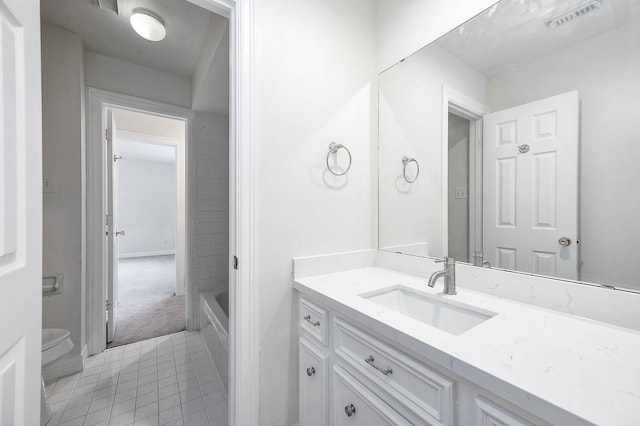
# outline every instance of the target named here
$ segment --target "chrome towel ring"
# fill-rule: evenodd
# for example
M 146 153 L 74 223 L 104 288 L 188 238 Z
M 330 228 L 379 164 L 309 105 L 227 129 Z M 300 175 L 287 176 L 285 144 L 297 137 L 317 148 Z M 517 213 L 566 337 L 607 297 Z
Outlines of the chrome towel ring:
M 329 151 L 326 158 L 326 164 L 328 169 L 333 175 L 338 176 L 342 176 L 346 174 L 349 170 L 351 166 L 352 162 L 352 158 L 349 149 L 345 146 L 341 144 L 337 144 L 334 142 L 329 143 Z M 329 158 L 331 154 L 336 154 L 340 149 L 344 149 L 347 153 L 349 158 L 349 162 L 348 165 L 344 171 L 340 173 L 333 170 L 329 164 Z
M 403 176 L 406 182 L 410 183 L 410 184 L 415 182 L 418 178 L 420 170 L 419 165 L 416 159 L 414 158 L 408 158 L 407 156 L 403 156 L 402 160 L 403 168 Z M 414 162 L 416 166 L 416 172 L 415 176 L 412 180 L 408 178 L 406 173 L 407 169 L 407 165 L 412 162 Z

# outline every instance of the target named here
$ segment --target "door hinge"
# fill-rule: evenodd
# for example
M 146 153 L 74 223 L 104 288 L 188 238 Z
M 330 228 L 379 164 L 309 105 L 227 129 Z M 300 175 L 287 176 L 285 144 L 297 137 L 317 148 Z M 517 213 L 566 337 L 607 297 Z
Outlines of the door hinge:
M 110 302 L 107 298 L 105 305 L 105 309 L 107 310 L 112 306 L 112 302 Z
M 236 270 L 238 270 L 238 258 L 237 256 L 233 256 L 233 268 Z
M 105 129 L 105 139 L 107 142 L 111 142 L 112 137 L 112 133 L 110 129 Z

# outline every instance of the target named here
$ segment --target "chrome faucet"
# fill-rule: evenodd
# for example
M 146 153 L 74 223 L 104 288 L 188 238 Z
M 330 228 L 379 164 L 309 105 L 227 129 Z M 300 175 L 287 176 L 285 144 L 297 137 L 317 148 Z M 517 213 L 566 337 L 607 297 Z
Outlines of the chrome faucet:
M 451 257 L 444 257 L 444 259 L 435 261 L 436 263 L 440 263 L 444 262 L 444 270 L 439 271 L 435 272 L 430 276 L 428 284 L 429 287 L 434 287 L 436 282 L 440 277 L 444 278 L 444 294 L 449 295 L 453 295 L 457 294 L 455 286 L 455 259 Z

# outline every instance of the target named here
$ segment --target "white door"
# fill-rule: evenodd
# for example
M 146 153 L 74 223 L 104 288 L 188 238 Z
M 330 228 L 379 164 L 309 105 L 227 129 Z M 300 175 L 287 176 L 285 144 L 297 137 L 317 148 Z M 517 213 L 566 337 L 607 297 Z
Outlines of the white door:
M 107 342 L 113 341 L 115 335 L 117 320 L 118 288 L 118 261 L 119 257 L 118 242 L 118 236 L 124 235 L 124 231 L 118 231 L 118 219 L 119 213 L 118 202 L 119 198 L 118 191 L 118 159 L 120 158 L 117 153 L 117 131 L 114 114 L 109 108 L 106 115 L 106 154 L 107 189 L 106 193 L 107 217 L 107 228 L 106 232 L 107 240 L 107 289 L 106 293 L 107 319 Z
M 39 0 L 0 0 L 0 293 L 0 425 L 39 425 L 40 413 L 42 270 L 42 198 L 40 28 Z
M 577 279 L 578 256 L 577 241 L 577 222 L 579 101 L 578 92 L 574 91 L 518 106 L 486 115 L 483 120 L 484 133 L 483 142 L 483 197 L 483 247 L 485 259 L 496 267 L 570 279 Z

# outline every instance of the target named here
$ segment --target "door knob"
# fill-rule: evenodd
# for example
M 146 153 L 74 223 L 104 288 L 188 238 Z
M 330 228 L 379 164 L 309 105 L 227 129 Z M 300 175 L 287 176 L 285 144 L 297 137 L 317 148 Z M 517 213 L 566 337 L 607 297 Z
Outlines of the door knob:
M 316 372 L 314 367 L 310 367 L 306 369 L 306 372 L 308 376 L 313 376 L 315 373 Z
M 345 406 L 345 413 L 347 417 L 351 417 L 356 413 L 356 409 L 354 405 L 352 404 L 348 404 L 350 405 Z
M 124 236 L 125 234 L 125 230 L 120 230 L 122 231 L 118 231 L 114 234 L 117 236 L 120 235 Z
M 571 239 L 567 237 L 561 237 L 558 241 L 561 246 L 566 247 L 570 245 L 571 243 Z

